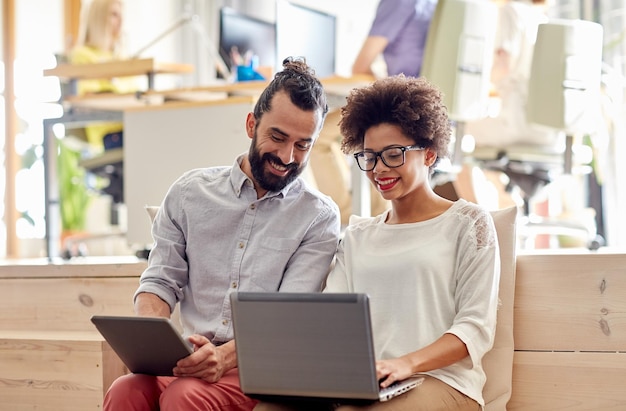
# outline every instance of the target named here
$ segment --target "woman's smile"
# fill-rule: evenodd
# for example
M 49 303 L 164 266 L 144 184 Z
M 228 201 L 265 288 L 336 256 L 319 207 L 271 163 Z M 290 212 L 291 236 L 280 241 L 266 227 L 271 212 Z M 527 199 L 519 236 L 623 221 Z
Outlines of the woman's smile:
M 375 178 L 375 181 L 378 187 L 381 191 L 386 191 L 392 189 L 400 179 L 396 177 L 397 178 Z

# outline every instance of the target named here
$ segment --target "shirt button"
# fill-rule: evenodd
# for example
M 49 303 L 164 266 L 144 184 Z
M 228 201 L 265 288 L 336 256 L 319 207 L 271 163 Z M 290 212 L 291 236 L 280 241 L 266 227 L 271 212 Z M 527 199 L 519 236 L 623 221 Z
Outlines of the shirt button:
M 232 289 L 233 288 L 237 288 L 237 282 L 233 281 L 231 284 Z
M 256 206 L 256 204 L 251 204 L 250 208 L 251 210 L 255 210 Z
M 227 319 L 223 319 L 222 321 L 222 325 L 226 325 L 228 324 L 228 320 Z
M 238 245 L 239 248 L 242 249 L 244 248 L 244 243 L 242 242 L 241 241 Z

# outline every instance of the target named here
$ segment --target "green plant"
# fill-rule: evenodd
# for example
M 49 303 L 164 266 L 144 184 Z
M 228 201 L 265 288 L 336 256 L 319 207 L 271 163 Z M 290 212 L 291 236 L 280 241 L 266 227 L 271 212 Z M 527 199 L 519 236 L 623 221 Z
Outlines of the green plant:
M 63 140 L 58 140 L 59 155 L 57 164 L 59 183 L 60 206 L 62 225 L 63 231 L 77 231 L 84 230 L 86 221 L 87 209 L 91 197 L 85 181 L 85 170 L 79 166 L 80 154 L 78 151 L 74 150 Z

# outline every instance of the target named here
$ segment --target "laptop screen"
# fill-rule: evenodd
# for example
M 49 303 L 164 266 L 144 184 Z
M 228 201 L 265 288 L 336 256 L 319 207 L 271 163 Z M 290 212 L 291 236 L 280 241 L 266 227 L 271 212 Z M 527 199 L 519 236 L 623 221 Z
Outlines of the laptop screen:
M 234 330 L 242 391 L 249 395 L 270 395 L 304 397 L 378 399 L 378 383 L 376 379 L 374 350 L 372 339 L 368 296 L 363 294 L 303 293 L 246 293 L 240 292 L 231 294 Z

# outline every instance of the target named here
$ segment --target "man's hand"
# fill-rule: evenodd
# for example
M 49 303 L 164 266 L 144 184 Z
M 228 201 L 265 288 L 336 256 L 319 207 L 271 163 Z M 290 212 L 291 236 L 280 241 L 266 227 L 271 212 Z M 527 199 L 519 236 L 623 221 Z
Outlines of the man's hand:
M 189 340 L 194 346 L 194 353 L 179 361 L 173 371 L 175 376 L 180 377 L 194 377 L 199 378 L 211 383 L 217 382 L 229 370 L 233 368 L 228 360 L 228 355 L 222 347 L 217 347 L 210 342 L 208 338 L 197 334 L 189 336 Z

